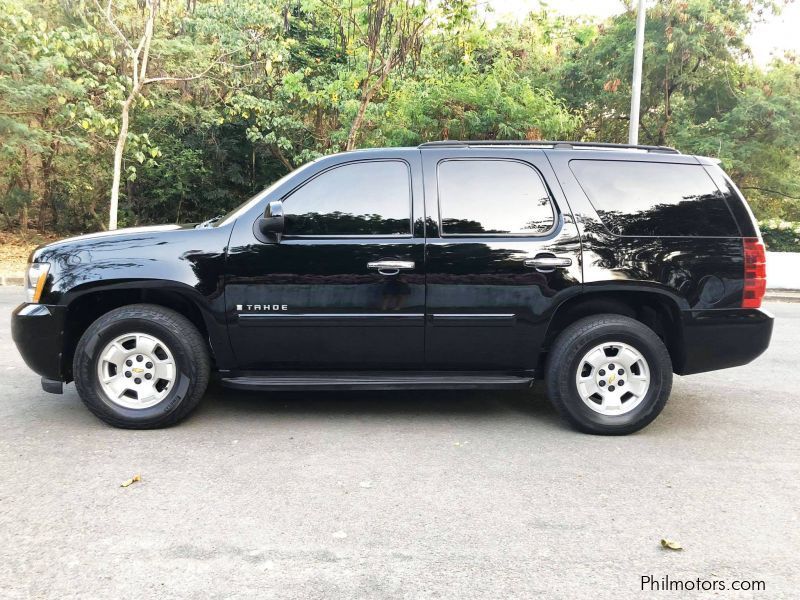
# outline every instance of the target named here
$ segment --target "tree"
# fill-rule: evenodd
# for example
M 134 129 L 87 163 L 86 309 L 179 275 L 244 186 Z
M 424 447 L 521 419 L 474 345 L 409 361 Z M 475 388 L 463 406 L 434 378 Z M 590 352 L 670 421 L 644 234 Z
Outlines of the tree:
M 150 54 L 155 32 L 156 20 L 160 6 L 160 0 L 141 0 L 144 23 L 136 47 L 117 24 L 112 9 L 112 0 L 108 0 L 104 9 L 98 0 L 94 0 L 97 9 L 102 11 L 108 26 L 122 43 L 129 62 L 130 84 L 127 95 L 121 104 L 119 132 L 114 152 L 109 218 L 109 230 L 116 229 L 122 169 L 122 160 L 129 134 L 130 114 L 131 108 L 146 86 L 156 83 L 171 82 L 186 82 L 199 79 L 207 75 L 222 60 L 236 53 L 235 50 L 220 56 L 199 73 L 187 76 L 178 76 L 170 75 L 151 77 L 147 75 L 150 64 Z M 188 3 L 187 10 L 193 10 L 197 7 L 192 3 Z M 158 148 L 153 148 L 153 159 L 159 154 Z
M 800 146 L 800 64 L 778 61 L 765 74 L 753 68 L 744 73 L 741 88 L 736 91 L 735 102 L 731 108 L 700 123 L 693 123 L 679 112 L 675 117 L 685 124 L 676 131 L 674 138 L 679 147 L 689 152 L 720 157 L 725 169 L 737 181 L 758 215 L 800 222 L 800 158 L 797 150 Z
M 71 230 L 77 227 L 98 227 L 96 208 L 101 201 L 94 182 L 105 176 L 96 165 L 110 126 L 98 109 L 102 98 L 115 98 L 116 89 L 113 70 L 107 66 L 114 49 L 90 24 L 83 22 L 75 13 L 65 13 L 61 20 L 45 20 L 58 10 L 55 2 L 35 7 L 5 0 L 0 3 L 0 140 L 0 153 L 4 166 L 0 173 L 0 202 L 7 224 L 17 221 L 22 229 L 28 228 L 28 219 L 35 215 L 39 229 L 58 229 Z
M 132 76 L 132 85 L 121 107 L 119 132 L 114 152 L 113 167 L 108 230 L 116 230 L 123 154 L 128 135 L 130 109 L 134 101 L 148 82 L 147 73 L 150 51 L 154 33 L 155 21 L 158 5 L 158 0 L 144 0 L 145 14 L 144 30 L 135 48 L 122 31 L 117 27 L 112 14 L 112 0 L 108 0 L 104 13 L 107 21 L 111 28 L 123 42 L 130 59 L 130 72 Z M 98 0 L 94 0 L 99 10 L 103 10 Z
M 426 0 L 376 0 L 367 2 L 366 6 L 349 4 L 346 18 L 353 27 L 353 40 L 348 40 L 348 45 L 354 40 L 361 45 L 366 54 L 366 62 L 361 75 L 359 104 L 355 117 L 352 121 L 345 146 L 345 150 L 353 150 L 356 146 L 367 108 L 375 95 L 384 85 L 394 69 L 404 64 L 415 53 L 419 53 L 425 27 L 430 19 Z
M 673 130 L 676 102 L 692 102 L 692 97 L 701 97 L 708 102 L 693 103 L 700 118 L 708 118 L 709 107 L 729 108 L 734 101 L 735 92 L 730 89 L 731 77 L 735 81 L 748 51 L 744 41 L 753 21 L 753 11 L 773 8 L 771 1 L 731 0 L 710 3 L 705 0 L 658 0 L 647 12 L 641 107 L 642 138 L 646 143 L 662 145 L 667 143 Z M 577 40 L 563 65 L 557 91 L 572 107 L 585 113 L 589 135 L 604 141 L 626 141 L 630 92 L 630 71 L 633 60 L 636 11 L 630 5 L 627 11 L 594 28 L 594 35 Z

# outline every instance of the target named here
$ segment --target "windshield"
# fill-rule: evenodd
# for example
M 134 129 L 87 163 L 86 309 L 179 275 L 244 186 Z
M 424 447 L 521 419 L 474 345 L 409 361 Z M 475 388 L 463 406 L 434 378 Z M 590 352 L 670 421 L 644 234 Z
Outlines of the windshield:
M 255 205 L 259 203 L 263 198 L 271 193 L 275 189 L 292 177 L 300 173 L 316 162 L 316 160 L 307 163 L 285 175 L 257 194 L 222 217 L 222 219 L 216 222 L 213 226 L 224 226 L 232 222 L 249 210 Z

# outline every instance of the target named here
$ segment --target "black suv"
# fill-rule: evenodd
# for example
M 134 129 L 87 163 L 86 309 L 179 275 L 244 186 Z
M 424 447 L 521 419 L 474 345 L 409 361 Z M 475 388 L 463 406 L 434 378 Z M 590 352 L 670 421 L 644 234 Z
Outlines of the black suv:
M 43 246 L 33 252 L 28 274 L 28 300 L 13 312 L 13 337 L 26 363 L 40 375 L 45 391 L 61 393 L 63 382 L 75 381 L 79 395 L 91 411 L 108 423 L 127 428 L 156 428 L 177 423 L 199 403 L 213 369 L 224 386 L 248 390 L 498 389 L 527 387 L 544 378 L 551 402 L 572 425 L 591 434 L 626 434 L 646 426 L 661 412 L 670 393 L 673 372 L 683 375 L 746 364 L 769 345 L 774 318 L 759 308 L 765 289 L 765 253 L 755 221 L 741 193 L 712 159 L 682 154 L 670 148 L 562 142 L 445 142 L 404 148 L 364 150 L 323 157 L 291 173 L 226 216 L 197 225 L 144 227 L 82 236 Z

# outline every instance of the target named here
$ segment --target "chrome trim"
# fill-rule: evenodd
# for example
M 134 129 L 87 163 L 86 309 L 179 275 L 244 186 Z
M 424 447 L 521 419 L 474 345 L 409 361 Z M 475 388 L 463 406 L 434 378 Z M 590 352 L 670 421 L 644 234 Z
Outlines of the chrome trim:
M 380 261 L 372 261 L 367 263 L 367 268 L 380 270 L 384 269 L 391 270 L 411 270 L 415 268 L 415 261 L 386 260 Z
M 434 313 L 430 315 L 430 326 L 437 327 L 460 327 L 464 328 L 477 327 L 513 327 L 517 321 L 517 315 L 510 313 Z
M 19 311 L 18 316 L 26 316 L 30 317 L 34 316 L 38 317 L 47 316 L 53 316 L 49 306 L 41 304 L 28 303 Z
M 540 257 L 535 257 L 531 259 L 525 259 L 524 262 L 525 266 L 530 267 L 552 269 L 562 267 L 568 267 L 572 265 L 572 259 L 567 257 L 545 256 Z
M 267 312 L 263 313 L 241 313 L 237 315 L 240 318 L 285 318 L 289 317 L 310 318 L 370 318 L 374 317 L 397 318 L 420 318 L 424 317 L 424 313 L 272 313 Z
M 511 313 L 488 313 L 484 314 L 476 313 L 435 313 L 430 316 L 437 318 L 499 318 L 507 319 L 510 318 L 515 318 L 517 314 Z
M 282 240 L 298 240 L 321 239 L 323 240 L 334 239 L 414 239 L 413 234 L 401 233 L 395 234 L 360 234 L 320 235 L 287 235 L 283 236 Z

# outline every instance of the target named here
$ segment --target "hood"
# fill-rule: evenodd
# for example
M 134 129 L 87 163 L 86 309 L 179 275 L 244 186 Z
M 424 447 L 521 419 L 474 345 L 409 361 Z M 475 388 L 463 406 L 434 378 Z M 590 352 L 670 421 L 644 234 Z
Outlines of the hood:
M 31 253 L 30 262 L 46 262 L 55 255 L 89 252 L 93 249 L 130 246 L 139 243 L 143 245 L 154 245 L 159 243 L 162 238 L 166 238 L 173 232 L 194 229 L 195 224 L 177 225 L 173 224 L 126 228 L 80 235 L 67 238 L 39 246 Z

